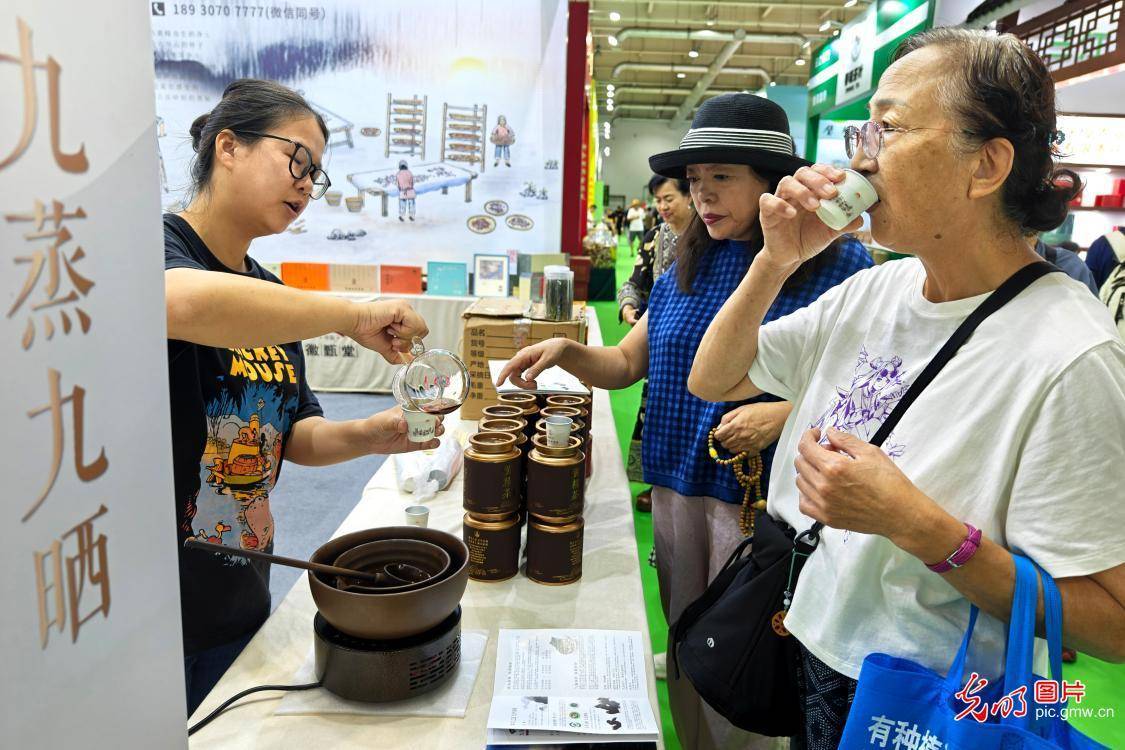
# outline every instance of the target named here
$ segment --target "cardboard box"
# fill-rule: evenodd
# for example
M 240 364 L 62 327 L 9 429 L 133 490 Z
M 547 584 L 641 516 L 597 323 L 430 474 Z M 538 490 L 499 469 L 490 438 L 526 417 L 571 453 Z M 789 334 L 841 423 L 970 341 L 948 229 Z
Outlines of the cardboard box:
M 479 299 L 463 313 L 463 330 L 461 346 L 461 357 L 469 369 L 471 381 L 470 393 L 461 410 L 462 419 L 479 419 L 485 406 L 497 403 L 497 394 L 491 381 L 488 364 L 489 360 L 509 359 L 525 346 L 555 337 L 561 337 L 585 343 L 587 335 L 584 305 L 575 304 L 575 320 L 558 322 L 534 319 L 530 305 L 517 299 Z
M 411 266 L 381 265 L 380 270 L 380 289 L 382 294 L 422 294 L 422 267 Z
M 329 265 L 325 263 L 296 263 L 286 262 L 281 264 L 281 277 L 284 284 L 288 286 L 307 290 L 324 291 L 329 291 Z
M 378 293 L 380 288 L 379 265 L 347 264 L 330 264 L 329 273 L 329 287 L 331 291 L 348 292 Z

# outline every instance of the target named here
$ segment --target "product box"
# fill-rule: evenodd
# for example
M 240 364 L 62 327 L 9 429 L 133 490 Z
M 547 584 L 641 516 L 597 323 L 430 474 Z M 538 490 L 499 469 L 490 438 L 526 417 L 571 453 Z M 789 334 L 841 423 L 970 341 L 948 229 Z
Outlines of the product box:
M 1103 208 L 1122 208 L 1125 204 L 1125 195 L 1097 195 L 1095 198 L 1095 206 Z
M 422 294 L 422 268 L 413 266 L 380 265 L 380 290 L 382 294 Z
M 517 257 L 517 268 L 519 279 L 519 299 L 525 302 L 541 302 L 543 293 L 543 273 L 546 266 L 551 265 L 567 265 L 568 256 L 563 253 L 536 253 L 532 254 L 520 253 Z
M 1113 194 L 1118 195 L 1125 195 L 1125 179 L 1114 179 L 1113 184 Z
M 259 266 L 280 279 L 282 275 L 280 263 L 269 263 L 259 262 Z
M 427 282 L 426 293 L 434 295 L 461 296 L 468 296 L 468 267 L 466 263 L 429 261 L 427 269 Z
M 376 293 L 380 292 L 380 271 L 378 265 L 368 264 L 330 264 L 329 271 L 329 287 L 331 291 L 346 292 Z
M 298 263 L 286 262 L 281 264 L 281 279 L 285 285 L 301 289 L 320 291 L 329 291 L 329 265 L 325 263 Z
M 575 282 L 588 282 L 590 278 L 592 267 L 592 260 L 589 256 L 571 255 L 569 258 L 569 265 L 574 274 Z
M 509 359 L 525 346 L 555 337 L 561 337 L 585 343 L 587 332 L 584 305 L 576 304 L 574 320 L 560 322 L 536 319 L 530 305 L 517 299 L 490 298 L 478 300 L 463 313 L 463 330 L 460 355 L 470 371 L 471 387 L 468 397 L 461 409 L 461 419 L 480 419 L 483 407 L 497 402 L 497 395 L 491 380 L 488 364 L 489 360 Z

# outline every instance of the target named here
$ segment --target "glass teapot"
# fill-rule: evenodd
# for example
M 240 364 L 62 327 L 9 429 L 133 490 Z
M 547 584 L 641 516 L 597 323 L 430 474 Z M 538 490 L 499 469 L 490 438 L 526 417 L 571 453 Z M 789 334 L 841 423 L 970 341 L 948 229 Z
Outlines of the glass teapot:
M 402 355 L 408 362 L 396 372 L 392 381 L 392 392 L 400 406 L 405 410 L 419 411 L 431 414 L 447 414 L 459 408 L 468 396 L 470 385 L 470 373 L 464 362 L 453 352 L 442 349 L 426 349 L 420 338 L 414 337 L 409 355 Z

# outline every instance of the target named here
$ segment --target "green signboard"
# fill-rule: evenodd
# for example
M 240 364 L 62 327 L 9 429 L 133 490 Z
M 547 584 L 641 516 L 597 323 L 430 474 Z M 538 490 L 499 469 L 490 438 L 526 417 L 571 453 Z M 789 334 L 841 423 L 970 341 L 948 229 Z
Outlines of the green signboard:
M 810 118 L 826 115 L 834 119 L 855 119 L 855 113 L 862 110 L 901 41 L 912 34 L 930 27 L 932 23 L 934 0 L 878 0 L 841 30 L 840 34 L 816 51 L 808 85 Z M 848 117 L 837 117 L 836 110 L 845 109 Z

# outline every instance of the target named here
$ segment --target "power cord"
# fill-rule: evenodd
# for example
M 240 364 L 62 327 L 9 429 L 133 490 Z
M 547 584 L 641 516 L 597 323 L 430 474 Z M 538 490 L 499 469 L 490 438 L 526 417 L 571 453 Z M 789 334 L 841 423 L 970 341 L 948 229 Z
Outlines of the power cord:
M 268 691 L 301 691 L 321 687 L 323 683 L 319 682 L 299 685 L 263 685 L 250 688 L 232 696 L 206 717 L 187 730 L 188 737 L 204 727 L 215 719 L 235 702 L 255 692 Z

